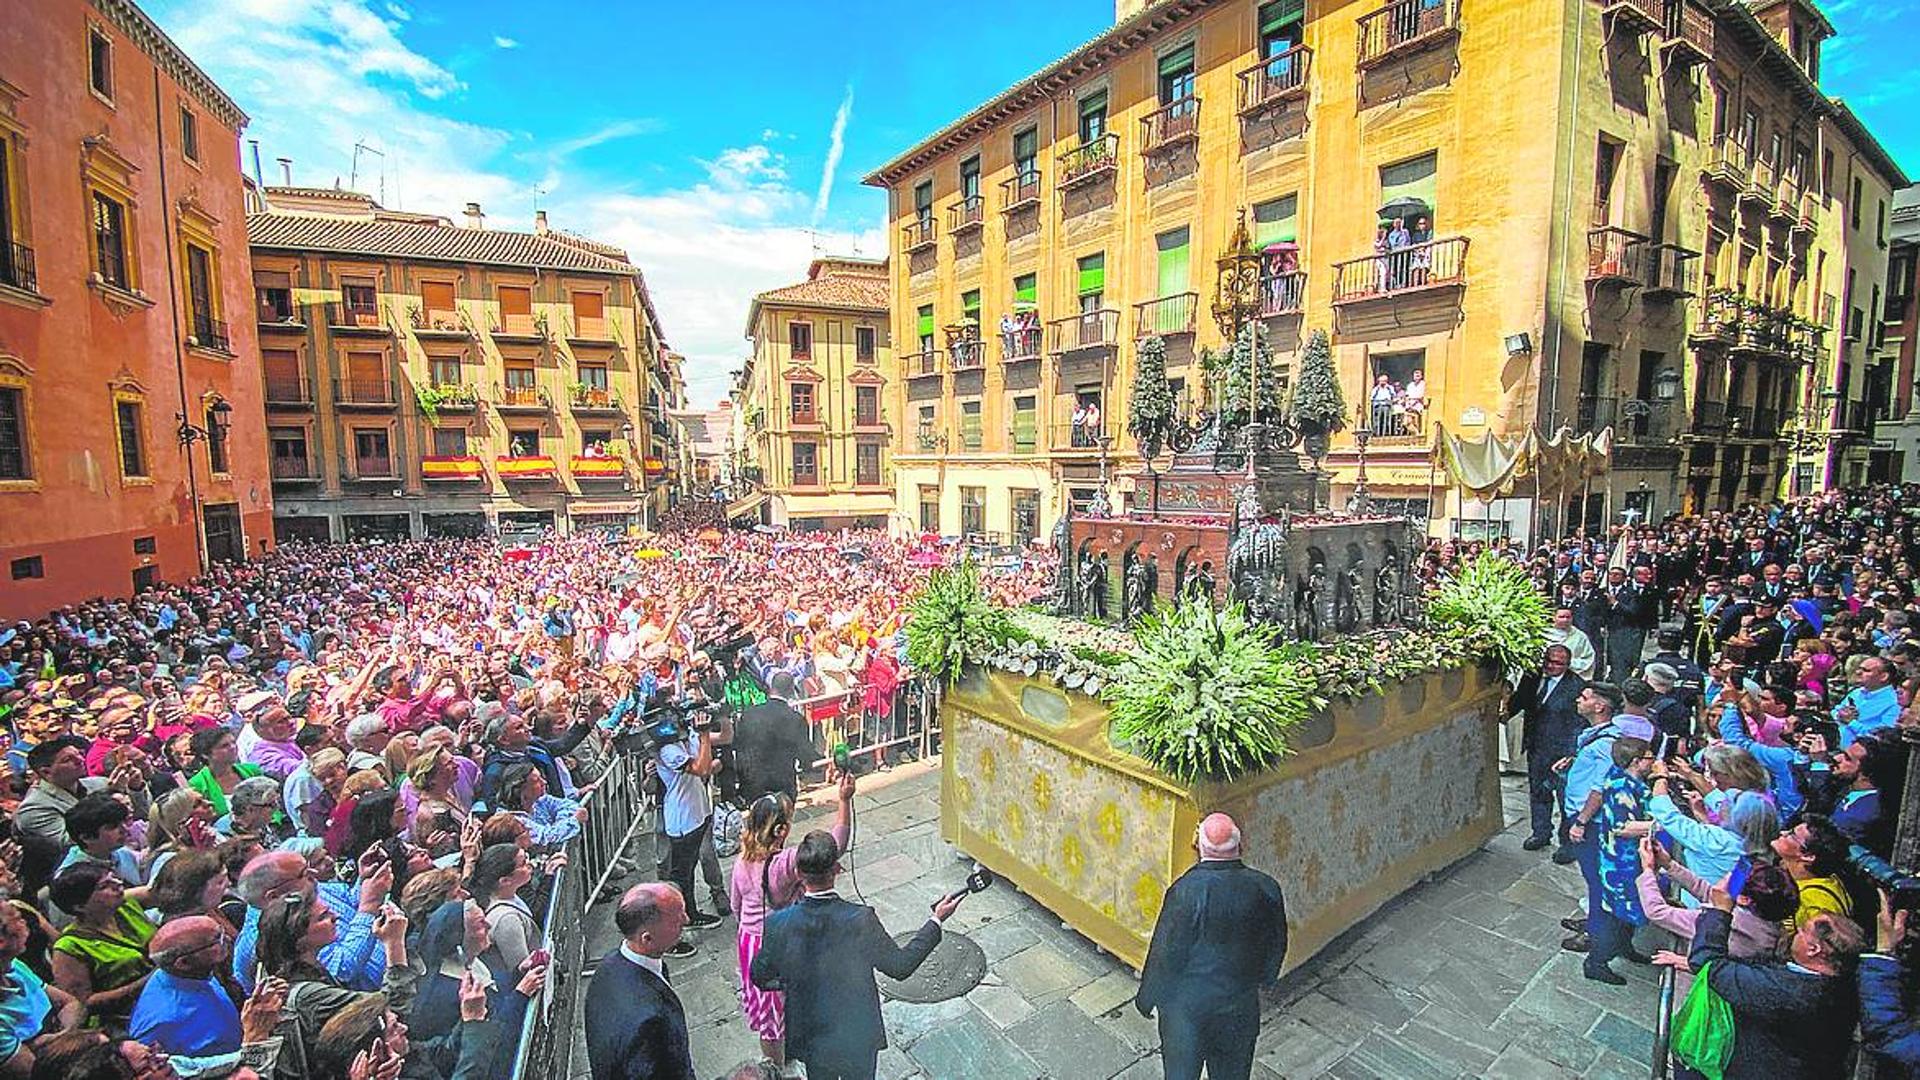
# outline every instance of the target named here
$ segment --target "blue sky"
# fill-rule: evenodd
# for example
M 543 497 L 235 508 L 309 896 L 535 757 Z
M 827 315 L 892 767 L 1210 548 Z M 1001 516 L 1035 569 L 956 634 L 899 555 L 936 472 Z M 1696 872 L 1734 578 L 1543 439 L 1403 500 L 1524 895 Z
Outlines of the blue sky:
M 741 332 L 752 293 L 800 279 L 814 250 L 884 255 L 884 196 L 859 184 L 860 176 L 958 115 L 1100 32 L 1113 18 L 1110 0 L 978 0 L 959 8 L 877 1 L 542 4 L 411 0 L 145 0 L 148 11 L 251 115 L 270 183 L 279 183 L 275 157 L 291 157 L 296 184 L 348 183 L 357 142 L 381 152 L 362 152 L 357 186 L 405 209 L 457 214 L 466 201 L 479 201 L 495 227 L 529 228 L 535 206 L 547 209 L 554 225 L 625 246 L 648 277 L 671 344 L 689 356 L 688 376 L 697 405 L 717 401 L 747 348 Z M 1826 54 L 1826 89 L 1849 100 L 1903 164 L 1920 163 L 1920 71 L 1904 61 L 1897 43 L 1920 4 L 1839 0 L 1826 8 L 1842 35 Z

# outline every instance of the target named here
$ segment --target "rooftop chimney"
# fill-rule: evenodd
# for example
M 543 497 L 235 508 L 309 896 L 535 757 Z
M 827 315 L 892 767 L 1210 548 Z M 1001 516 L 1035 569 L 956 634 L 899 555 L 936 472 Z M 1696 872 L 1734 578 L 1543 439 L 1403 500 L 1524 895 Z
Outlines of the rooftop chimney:
M 542 210 L 536 210 L 535 215 L 535 230 L 537 234 L 546 235 L 550 230 L 546 211 Z
M 465 207 L 464 213 L 465 221 L 465 228 L 473 230 L 479 230 L 484 228 L 484 215 L 478 202 L 468 202 Z
M 275 159 L 282 169 L 283 186 L 292 187 L 291 172 L 292 158 L 283 156 Z

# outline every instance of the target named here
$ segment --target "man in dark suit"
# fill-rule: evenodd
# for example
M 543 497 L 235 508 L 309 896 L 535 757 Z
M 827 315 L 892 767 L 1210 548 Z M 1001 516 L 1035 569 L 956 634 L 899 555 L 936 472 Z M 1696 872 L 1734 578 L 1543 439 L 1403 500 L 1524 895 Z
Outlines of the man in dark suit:
M 902 980 L 917 970 L 941 939 L 941 924 L 952 914 L 964 894 L 951 895 L 935 904 L 932 915 L 905 947 L 897 946 L 871 907 L 849 903 L 834 892 L 840 853 L 832 834 L 814 830 L 800 842 L 794 862 L 806 889 L 802 900 L 768 916 L 763 944 L 748 973 L 756 987 L 785 990 L 788 1057 L 806 1063 L 809 1080 L 874 1080 L 879 1051 L 887 1046 L 874 970 Z
M 1144 1017 L 1157 1012 L 1165 1080 L 1199 1080 L 1203 1065 L 1210 1080 L 1243 1080 L 1250 1076 L 1260 1021 L 1258 987 L 1276 981 L 1286 954 L 1287 927 L 1281 886 L 1271 876 L 1246 866 L 1241 859 L 1241 834 L 1232 817 L 1217 812 L 1203 821 L 1195 839 L 1200 861 L 1171 885 L 1160 911 L 1141 976 L 1135 1005 Z
M 1650 567 L 1633 567 L 1631 580 L 1616 579 L 1613 575 L 1619 568 L 1610 569 L 1607 593 L 1609 604 L 1606 647 L 1606 677 L 1611 681 L 1620 682 L 1634 675 L 1639 667 L 1646 637 L 1658 624 L 1657 601 L 1652 592 L 1652 572 Z
M 592 1080 L 695 1080 L 684 1007 L 666 980 L 662 958 L 680 938 L 688 917 L 680 892 L 668 883 L 643 883 L 627 891 L 616 910 L 615 922 L 623 937 L 622 945 L 602 958 L 586 997 L 584 1024 Z
M 1556 835 L 1553 821 L 1554 807 L 1557 802 L 1560 775 L 1552 770 L 1553 763 L 1574 753 L 1579 734 L 1587 725 L 1575 706 L 1587 681 L 1569 670 L 1570 652 L 1566 646 L 1557 644 L 1546 647 L 1541 670 L 1525 674 L 1513 693 L 1512 704 L 1523 716 L 1522 746 L 1526 756 L 1532 833 L 1522 846 L 1529 851 L 1541 850 L 1551 843 Z M 1565 817 L 1563 813 L 1558 838 L 1565 845 Z
M 1822 913 L 1801 924 L 1790 943 L 1790 965 L 1729 958 L 1727 947 L 1734 903 L 1725 890 L 1715 885 L 1709 892 L 1709 907 L 1700 911 L 1688 961 L 1693 971 L 1708 971 L 1709 986 L 1732 1006 L 1734 1044 L 1724 1072 L 1728 1078 L 1764 1077 L 1776 1080 L 1838 1080 L 1843 1074 L 1859 1009 L 1852 976 L 1864 946 L 1862 930 L 1843 916 Z

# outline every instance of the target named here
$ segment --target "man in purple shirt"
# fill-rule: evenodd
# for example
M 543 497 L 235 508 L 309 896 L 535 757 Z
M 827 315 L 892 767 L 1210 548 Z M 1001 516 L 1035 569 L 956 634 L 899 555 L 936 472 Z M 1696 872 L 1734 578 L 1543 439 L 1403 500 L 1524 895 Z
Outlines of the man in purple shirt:
M 278 696 L 266 690 L 241 698 L 237 705 L 246 722 L 236 741 L 241 760 L 259 766 L 264 772 L 278 780 L 283 780 L 297 770 L 305 760 L 305 755 L 295 741 L 296 723 Z

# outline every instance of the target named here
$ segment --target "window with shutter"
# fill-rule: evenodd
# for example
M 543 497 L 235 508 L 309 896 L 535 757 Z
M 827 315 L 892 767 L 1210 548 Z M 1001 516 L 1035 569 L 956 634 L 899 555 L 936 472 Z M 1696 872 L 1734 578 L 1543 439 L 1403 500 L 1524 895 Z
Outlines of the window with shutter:
M 1192 97 L 1195 86 L 1194 47 L 1190 44 L 1160 58 L 1158 68 L 1158 81 L 1161 105 L 1165 105 Z
M 448 282 L 422 282 L 421 287 L 422 306 L 429 329 L 455 319 L 455 296 L 453 283 Z
M 1297 195 L 1290 195 L 1255 205 L 1253 215 L 1254 219 L 1253 240 L 1256 249 L 1261 249 L 1272 243 L 1297 242 Z
M 1301 42 L 1301 32 L 1305 10 L 1305 0 L 1277 0 L 1260 6 L 1257 17 L 1258 33 L 1262 55 L 1270 57 L 1286 51 Z
M 1414 241 L 1419 242 L 1430 238 L 1438 223 L 1436 196 L 1437 154 L 1430 152 L 1419 157 L 1380 168 L 1381 206 L 1404 200 L 1416 200 L 1424 209 L 1424 214 L 1416 207 L 1411 218 L 1403 220 L 1405 227 L 1415 234 Z M 1427 235 L 1421 237 L 1417 219 L 1424 215 L 1428 221 Z M 1380 224 L 1391 227 L 1391 220 L 1382 219 Z M 1404 204 L 1412 207 L 1411 201 Z
M 1107 131 L 1107 109 L 1108 95 L 1104 89 L 1088 95 L 1080 100 L 1078 108 L 1078 132 L 1082 145 L 1098 141 Z
M 1167 297 L 1186 292 L 1189 286 L 1189 228 L 1182 227 L 1159 235 L 1156 239 L 1158 297 Z

